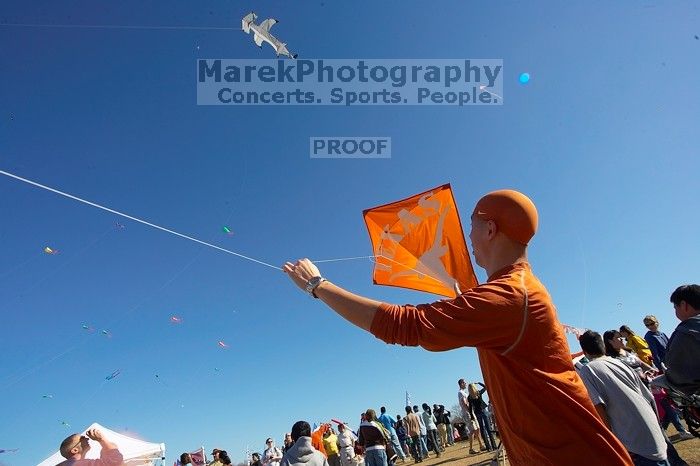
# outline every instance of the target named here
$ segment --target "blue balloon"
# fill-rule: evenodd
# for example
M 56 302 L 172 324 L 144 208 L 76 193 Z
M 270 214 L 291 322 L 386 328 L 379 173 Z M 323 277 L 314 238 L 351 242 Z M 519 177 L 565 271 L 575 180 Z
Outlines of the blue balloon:
M 530 78 L 530 77 L 529 73 L 521 73 L 519 77 L 519 81 L 521 84 L 525 84 L 529 82 Z

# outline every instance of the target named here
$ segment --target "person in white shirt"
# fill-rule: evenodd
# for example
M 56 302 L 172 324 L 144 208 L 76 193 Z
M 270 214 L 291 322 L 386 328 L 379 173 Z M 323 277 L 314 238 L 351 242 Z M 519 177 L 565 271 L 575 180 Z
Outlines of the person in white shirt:
M 434 452 L 436 453 L 436 457 L 440 458 L 440 445 L 438 439 L 436 423 L 435 417 L 431 411 L 431 409 L 427 403 L 422 403 L 423 412 L 421 416 L 426 427 L 427 432 L 427 436 L 429 437 L 433 447 Z
M 471 418 L 468 399 L 469 395 L 466 383 L 464 379 L 459 379 L 458 384 L 460 389 L 457 394 L 458 398 L 458 403 L 461 410 L 462 417 L 464 422 L 468 424 Z
M 263 454 L 263 466 L 280 466 L 280 461 L 282 460 L 283 454 L 282 450 L 274 445 L 274 442 L 272 438 L 268 438 L 266 441 L 266 448 Z
M 354 448 L 355 442 L 357 438 L 350 429 L 343 424 L 339 424 L 338 429 L 339 432 L 338 437 L 338 442 L 341 464 L 341 466 L 354 466 L 355 453 Z

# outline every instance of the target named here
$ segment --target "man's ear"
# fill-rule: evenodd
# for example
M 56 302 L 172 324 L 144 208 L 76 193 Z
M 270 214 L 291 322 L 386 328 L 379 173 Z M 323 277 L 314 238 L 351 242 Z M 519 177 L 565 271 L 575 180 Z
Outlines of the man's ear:
M 491 238 L 495 237 L 498 231 L 498 228 L 496 223 L 492 220 L 487 220 L 488 234 L 489 238 Z

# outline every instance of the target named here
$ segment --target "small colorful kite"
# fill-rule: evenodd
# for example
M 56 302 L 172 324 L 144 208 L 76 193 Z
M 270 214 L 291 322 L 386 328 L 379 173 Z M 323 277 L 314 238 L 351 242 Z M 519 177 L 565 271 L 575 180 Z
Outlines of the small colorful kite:
M 52 255 L 58 254 L 59 252 L 60 251 L 51 248 L 47 246 L 48 247 L 45 247 L 43 251 L 47 254 Z
M 218 341 L 218 346 L 220 346 L 220 347 L 225 349 L 229 347 L 228 346 L 224 341 Z
M 375 284 L 394 286 L 428 292 L 453 298 L 457 295 L 455 283 L 463 293 L 478 284 L 470 259 L 456 204 L 449 183 L 396 202 L 365 210 L 363 214 L 367 226 L 375 257 L 373 280 Z
M 223 228 L 222 226 L 222 231 L 228 235 L 231 236 L 233 235 L 233 233 L 229 227 L 225 226 Z
M 112 336 L 112 335 L 109 330 L 102 330 L 101 333 L 109 338 L 113 337 Z
M 53 397 L 53 395 L 51 394 L 46 394 L 41 396 L 43 397 L 41 398 L 48 399 L 52 399 Z
M 125 229 L 125 225 L 122 224 L 117 222 L 116 224 L 115 222 L 115 228 L 119 230 L 123 230 Z
M 119 375 L 120 375 L 120 370 L 116 370 L 111 374 L 110 375 L 105 377 L 105 379 L 109 381 L 109 380 L 113 380 L 115 378 Z
M 13 453 L 18 451 L 20 449 L 14 448 L 16 449 L 0 449 L 0 453 Z
M 65 421 L 61 421 L 61 423 L 63 426 L 70 427 L 70 424 Z
M 89 332 L 93 332 L 94 330 L 95 329 L 86 324 L 83 324 L 82 327 L 82 329 L 87 331 Z
M 170 319 L 171 323 L 178 324 L 182 323 L 182 319 L 180 317 L 176 316 L 171 316 Z

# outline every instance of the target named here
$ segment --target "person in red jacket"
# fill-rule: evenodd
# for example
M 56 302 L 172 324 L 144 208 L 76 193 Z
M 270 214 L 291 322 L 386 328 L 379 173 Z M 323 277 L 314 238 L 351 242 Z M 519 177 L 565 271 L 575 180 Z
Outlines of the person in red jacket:
M 470 238 L 476 263 L 488 273 L 488 281 L 462 293 L 454 299 L 413 306 L 393 305 L 356 295 L 323 278 L 315 265 L 307 259 L 286 263 L 282 268 L 298 287 L 317 297 L 344 318 L 388 343 L 409 346 L 421 346 L 431 351 L 445 351 L 467 346 L 477 347 L 484 380 L 490 391 L 490 398 L 496 407 L 496 419 L 511 465 L 632 465 L 632 460 L 624 447 L 600 419 L 581 380 L 574 369 L 565 336 L 548 292 L 532 271 L 527 258 L 527 245 L 536 232 L 538 220 L 537 210 L 529 198 L 517 191 L 503 190 L 489 193 L 478 201 L 472 214 Z

